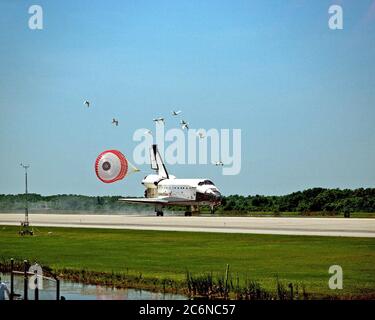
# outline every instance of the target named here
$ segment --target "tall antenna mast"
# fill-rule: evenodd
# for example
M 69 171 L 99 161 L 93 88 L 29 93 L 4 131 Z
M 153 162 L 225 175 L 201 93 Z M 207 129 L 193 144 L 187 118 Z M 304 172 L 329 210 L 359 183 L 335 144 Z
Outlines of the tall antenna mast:
M 33 231 L 29 229 L 29 225 L 28 208 L 28 180 L 27 171 L 30 166 L 31 165 L 24 165 L 22 162 L 20 165 L 25 171 L 25 219 L 22 223 L 21 221 L 21 229 L 20 234 L 23 235 L 28 234 L 33 235 Z

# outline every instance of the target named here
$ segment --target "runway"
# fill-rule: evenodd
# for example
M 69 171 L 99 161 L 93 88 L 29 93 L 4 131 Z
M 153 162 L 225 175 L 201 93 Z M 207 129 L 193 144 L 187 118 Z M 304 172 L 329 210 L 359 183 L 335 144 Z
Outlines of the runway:
M 133 215 L 109 215 L 77 214 L 36 214 L 29 214 L 29 218 L 31 226 L 95 228 L 124 229 L 147 230 L 178 231 L 207 232 L 232 233 L 263 234 L 297 235 L 332 236 L 355 237 L 375 237 L 375 219 L 370 219 L 362 218 L 358 219 L 352 218 L 348 219 L 342 218 L 311 218 L 307 217 L 299 218 L 277 217 L 213 217 L 195 216 L 191 217 L 177 216 L 166 216 L 162 217 Z M 0 213 L 0 225 L 19 225 L 24 218 L 23 214 Z

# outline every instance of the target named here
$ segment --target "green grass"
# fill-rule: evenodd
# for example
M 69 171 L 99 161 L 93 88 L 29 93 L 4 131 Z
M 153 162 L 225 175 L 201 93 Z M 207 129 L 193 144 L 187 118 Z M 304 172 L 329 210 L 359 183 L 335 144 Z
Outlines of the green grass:
M 28 259 L 51 267 L 55 270 L 65 268 L 80 270 L 107 272 L 122 272 L 137 276 L 141 273 L 144 278 L 165 278 L 181 281 L 185 279 L 186 270 L 196 275 L 208 272 L 223 274 L 228 263 L 233 276 L 239 275 L 241 281 L 248 279 L 259 281 L 265 288 L 274 289 L 277 275 L 281 281 L 305 284 L 308 293 L 355 295 L 375 293 L 375 239 L 367 238 L 350 238 L 328 237 L 205 233 L 146 231 L 95 229 L 45 228 L 34 229 L 36 235 L 32 237 L 20 237 L 17 233 L 18 227 L 0 227 L 0 257 L 7 259 L 14 258 L 19 260 Z M 344 273 L 344 290 L 333 291 L 328 288 L 328 268 L 335 264 L 341 265 Z

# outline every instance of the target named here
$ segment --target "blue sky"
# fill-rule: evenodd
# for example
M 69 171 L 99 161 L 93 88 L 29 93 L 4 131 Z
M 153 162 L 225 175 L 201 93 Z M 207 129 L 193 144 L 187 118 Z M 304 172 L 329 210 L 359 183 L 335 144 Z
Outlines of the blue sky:
M 168 168 L 177 177 L 207 177 L 214 181 L 224 194 L 282 194 L 317 186 L 335 188 L 375 187 L 375 1 L 116 1 L 40 1 L 2 0 L 0 4 L 0 142 L 0 193 L 23 193 L 23 172 L 19 165 L 21 161 L 30 164 L 30 191 L 43 194 L 74 193 L 93 195 L 143 195 L 140 179 L 149 171 L 148 166 L 141 167 L 143 173 L 130 175 L 123 181 L 109 185 L 101 183 L 96 177 L 93 168 L 95 158 L 101 151 L 112 148 L 118 149 L 130 157 L 136 144 L 132 139 L 133 131 L 144 126 L 153 129 L 152 117 L 169 114 L 172 109 L 181 109 L 193 128 L 242 128 L 242 172 L 236 176 L 222 176 L 220 169 L 211 165 L 175 165 Z M 333 31 L 328 28 L 328 7 L 335 3 L 342 4 L 344 12 L 344 29 Z M 28 7 L 33 4 L 42 5 L 44 12 L 44 30 L 33 31 L 28 28 Z M 112 117 L 120 118 L 120 126 L 116 128 L 110 124 Z M 92 108 L 87 110 L 83 105 L 84 98 L 92 101 Z

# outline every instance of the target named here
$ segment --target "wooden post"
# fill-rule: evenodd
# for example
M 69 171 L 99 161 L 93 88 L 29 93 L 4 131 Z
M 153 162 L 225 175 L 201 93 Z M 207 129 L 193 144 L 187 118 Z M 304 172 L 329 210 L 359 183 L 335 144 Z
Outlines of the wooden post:
M 293 284 L 291 283 L 289 283 L 290 293 L 290 300 L 293 300 L 294 299 L 293 290 Z
M 57 277 L 56 279 L 56 299 L 57 301 L 60 300 L 60 281 Z
M 225 291 L 224 296 L 226 300 L 228 297 L 228 279 L 229 269 L 229 265 L 228 263 L 226 268 L 225 283 Z
M 37 270 L 34 271 L 35 275 L 35 282 L 34 297 L 35 300 L 39 300 L 39 290 L 38 285 L 39 287 L 39 282 Z
M 27 270 L 28 272 L 27 265 L 28 265 L 27 260 L 24 260 L 24 300 L 28 300 L 28 279 Z
M 13 300 L 14 292 L 14 272 L 13 274 L 14 266 L 14 260 L 15 259 L 11 258 L 11 273 L 10 277 L 11 285 L 10 295 L 9 299 L 12 300 Z

